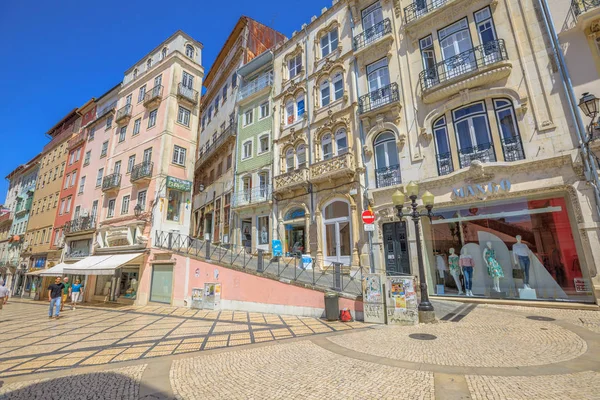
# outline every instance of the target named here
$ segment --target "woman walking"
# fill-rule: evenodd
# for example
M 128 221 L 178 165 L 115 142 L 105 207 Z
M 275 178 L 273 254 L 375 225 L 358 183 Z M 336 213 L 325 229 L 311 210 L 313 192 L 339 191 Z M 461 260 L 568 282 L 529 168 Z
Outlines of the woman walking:
M 71 287 L 71 310 L 75 310 L 76 303 L 80 301 L 81 291 L 82 287 L 80 279 L 76 279 L 74 284 Z

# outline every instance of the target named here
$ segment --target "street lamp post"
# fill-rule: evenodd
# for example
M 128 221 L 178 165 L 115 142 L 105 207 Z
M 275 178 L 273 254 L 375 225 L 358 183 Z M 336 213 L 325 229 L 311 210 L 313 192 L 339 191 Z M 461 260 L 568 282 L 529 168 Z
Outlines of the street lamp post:
M 588 126 L 586 139 L 584 145 L 588 146 L 587 145 L 593 136 L 593 128 L 595 121 L 596 117 L 598 114 L 600 104 L 600 100 L 594 95 L 587 92 L 582 95 L 578 106 L 584 114 L 587 117 L 591 118 L 590 124 Z
M 421 300 L 418 306 L 419 316 L 419 321 L 423 323 L 431 323 L 435 321 L 435 315 L 434 308 L 429 299 L 428 295 L 423 258 L 422 246 L 420 239 L 420 226 L 419 224 L 421 217 L 426 216 L 431 218 L 434 201 L 434 196 L 428 191 L 424 192 L 421 198 L 426 209 L 426 212 L 420 212 L 416 201 L 418 196 L 419 190 L 418 184 L 414 182 L 410 182 L 406 187 L 406 191 L 411 202 L 407 213 L 403 211 L 406 198 L 405 194 L 398 190 L 392 195 L 392 201 L 397 210 L 397 214 L 399 218 L 408 217 L 412 218 L 415 226 L 415 230 L 418 260 Z

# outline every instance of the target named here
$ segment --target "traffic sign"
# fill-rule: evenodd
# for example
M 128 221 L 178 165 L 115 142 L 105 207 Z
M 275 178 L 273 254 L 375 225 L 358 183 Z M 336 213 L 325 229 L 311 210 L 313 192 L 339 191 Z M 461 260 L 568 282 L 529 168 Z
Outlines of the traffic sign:
M 375 225 L 373 224 L 364 224 L 364 231 L 368 232 L 372 232 L 375 231 Z
M 375 220 L 375 216 L 372 210 L 364 210 L 362 214 L 362 219 L 364 224 L 373 224 Z

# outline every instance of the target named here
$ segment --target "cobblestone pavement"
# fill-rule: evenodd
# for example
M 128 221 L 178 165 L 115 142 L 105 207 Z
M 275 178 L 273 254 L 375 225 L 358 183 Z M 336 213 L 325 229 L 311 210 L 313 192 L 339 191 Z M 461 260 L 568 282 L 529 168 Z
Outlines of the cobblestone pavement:
M 47 318 L 47 304 L 13 301 L 1 310 L 2 328 L 0 332 L 0 377 L 52 371 L 61 369 L 151 358 L 197 351 L 237 346 L 353 329 L 366 326 L 359 322 L 345 323 L 324 321 L 319 319 L 268 314 L 226 311 L 202 311 L 173 307 L 128 307 L 116 310 L 92 308 L 82 308 L 72 311 L 66 309 L 58 320 Z

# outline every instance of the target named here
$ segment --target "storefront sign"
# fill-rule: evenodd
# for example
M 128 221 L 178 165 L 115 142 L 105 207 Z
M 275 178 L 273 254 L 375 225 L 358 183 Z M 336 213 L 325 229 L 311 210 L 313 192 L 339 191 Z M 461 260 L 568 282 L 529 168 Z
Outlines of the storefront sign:
M 169 176 L 167 176 L 167 180 L 166 185 L 167 188 L 176 190 L 184 192 L 191 192 L 193 183 L 192 182 Z
M 272 243 L 272 252 L 274 257 L 280 257 L 283 255 L 282 250 L 282 244 L 281 240 L 273 240 Z
M 507 179 L 501 179 L 498 183 L 494 182 L 489 182 L 485 184 L 478 184 L 468 185 L 463 187 L 457 188 L 452 188 L 452 194 L 454 198 L 482 197 L 486 197 L 492 195 L 503 192 L 509 192 L 511 188 L 511 182 Z

